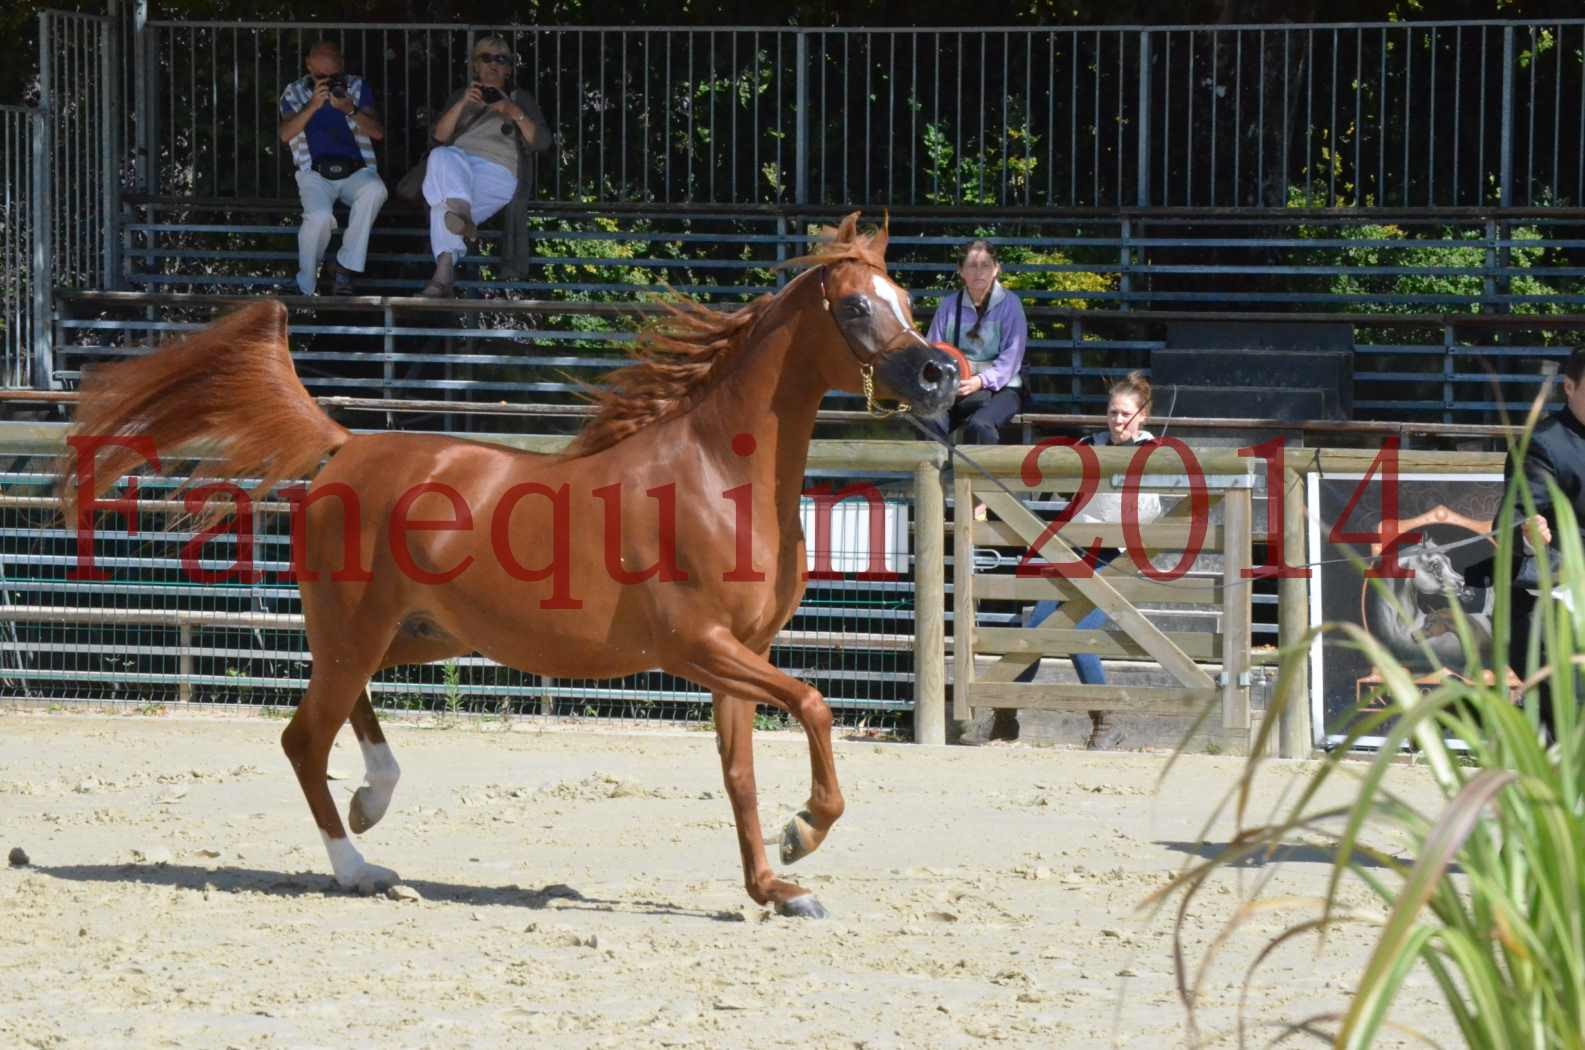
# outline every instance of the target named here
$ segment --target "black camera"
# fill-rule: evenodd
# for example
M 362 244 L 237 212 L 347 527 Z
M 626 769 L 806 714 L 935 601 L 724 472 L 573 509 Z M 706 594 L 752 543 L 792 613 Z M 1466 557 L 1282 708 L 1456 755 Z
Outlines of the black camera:
M 480 85 L 479 89 L 485 105 L 492 105 L 506 98 L 506 94 L 499 89 L 492 86 Z
M 348 89 L 348 81 L 345 73 L 338 73 L 321 79 L 328 87 L 331 96 L 337 99 L 343 99 L 347 97 Z

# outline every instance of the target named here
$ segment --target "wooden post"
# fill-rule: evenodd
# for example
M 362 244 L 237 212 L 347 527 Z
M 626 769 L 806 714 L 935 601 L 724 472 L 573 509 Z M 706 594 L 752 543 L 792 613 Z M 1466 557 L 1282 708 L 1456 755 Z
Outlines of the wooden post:
M 968 695 L 974 681 L 974 639 L 975 609 L 972 583 L 974 564 L 973 529 L 973 494 L 970 477 L 966 473 L 954 475 L 954 653 L 953 718 L 961 722 L 972 720 L 973 714 Z
M 914 588 L 915 602 L 914 665 L 915 692 L 914 707 L 914 739 L 916 743 L 942 745 L 946 743 L 944 622 L 945 616 L 945 502 L 940 469 L 933 462 L 923 461 L 915 466 L 915 520 Z
M 192 688 L 191 679 L 193 674 L 192 641 L 192 627 L 184 623 L 179 625 L 178 672 L 180 679 L 178 685 L 178 702 L 185 704 L 192 701 Z
M 1223 614 L 1222 676 L 1221 680 L 1222 714 L 1221 725 L 1225 739 L 1242 739 L 1247 752 L 1250 734 L 1249 689 L 1249 654 L 1251 635 L 1251 606 L 1250 581 L 1244 579 L 1244 570 L 1250 566 L 1252 538 L 1252 497 L 1249 488 L 1233 488 L 1224 497 Z
M 1312 753 L 1314 742 L 1308 686 L 1307 655 L 1298 654 L 1298 671 L 1289 678 L 1284 696 L 1274 698 L 1283 704 L 1280 726 L 1280 756 L 1284 758 L 1306 758 Z M 1305 498 L 1306 474 L 1289 467 L 1283 473 L 1283 492 L 1267 494 L 1271 501 L 1280 498 L 1283 517 L 1283 552 L 1290 565 L 1306 564 L 1307 524 Z M 1298 643 L 1309 627 L 1308 581 L 1301 577 L 1279 578 L 1279 648 L 1284 651 Z

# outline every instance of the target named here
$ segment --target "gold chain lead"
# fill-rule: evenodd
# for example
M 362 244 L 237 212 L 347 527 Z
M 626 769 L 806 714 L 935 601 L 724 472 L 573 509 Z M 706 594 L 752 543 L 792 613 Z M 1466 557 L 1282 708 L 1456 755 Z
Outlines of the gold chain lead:
M 887 409 L 878 406 L 875 399 L 873 374 L 875 366 L 866 364 L 861 366 L 861 375 L 863 391 L 866 401 L 866 408 L 869 414 L 876 418 L 886 418 L 898 414 L 907 413 L 910 409 L 910 405 L 905 402 L 899 402 L 897 408 Z

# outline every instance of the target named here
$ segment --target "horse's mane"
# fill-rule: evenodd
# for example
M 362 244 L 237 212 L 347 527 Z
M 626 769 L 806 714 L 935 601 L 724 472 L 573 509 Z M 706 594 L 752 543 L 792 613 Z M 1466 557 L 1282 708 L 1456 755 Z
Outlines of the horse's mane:
M 664 315 L 639 330 L 632 354 L 638 360 L 607 375 L 605 389 L 593 397 L 595 412 L 563 453 L 563 458 L 578 458 L 606 449 L 650 426 L 686 413 L 727 374 L 741 356 L 757 323 L 789 292 L 791 284 L 774 295 L 765 294 L 731 314 L 718 312 L 694 300 L 678 295 L 663 301 Z M 866 234 L 858 231 L 856 211 L 836 226 L 819 230 L 820 242 L 813 253 L 778 264 L 778 268 L 825 265 L 850 259 L 885 270 L 886 228 Z

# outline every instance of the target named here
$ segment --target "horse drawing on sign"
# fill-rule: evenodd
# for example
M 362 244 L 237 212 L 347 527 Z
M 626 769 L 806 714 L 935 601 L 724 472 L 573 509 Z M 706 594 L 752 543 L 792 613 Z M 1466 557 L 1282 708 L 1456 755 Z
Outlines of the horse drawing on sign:
M 302 387 L 289 356 L 285 309 L 275 300 L 252 304 L 160 353 L 99 369 L 86 382 L 60 487 L 63 508 L 83 529 L 115 480 L 153 456 L 201 441 L 218 452 L 208 476 L 259 478 L 254 497 L 293 477 L 312 477 L 294 520 L 294 558 L 312 663 L 309 684 L 281 738 L 341 886 L 369 893 L 396 883 L 396 873 L 368 862 L 349 840 L 325 780 L 333 738 L 349 717 L 365 759 L 366 779 L 348 806 L 351 831 L 363 834 L 386 813 L 399 772 L 369 699 L 366 682 L 380 669 L 480 653 L 503 665 L 550 677 L 611 678 L 659 668 L 710 690 L 727 795 L 734 815 L 748 894 L 787 915 L 822 916 L 825 910 L 808 891 L 775 877 L 766 856 L 757 809 L 750 737 L 756 702 L 783 708 L 801 724 L 811 752 L 812 786 L 806 803 L 780 837 L 783 864 L 816 850 L 844 809 L 830 742 L 831 713 L 819 692 L 768 663 L 771 641 L 800 604 L 805 566 L 799 499 L 818 406 L 831 388 L 904 399 L 921 415 L 941 411 L 954 397 L 957 366 L 914 331 L 908 294 L 885 275 L 886 230 L 859 233 L 856 212 L 828 235 L 785 288 L 728 315 L 685 301 L 639 334 L 636 362 L 611 374 L 593 416 L 564 453 L 547 457 L 445 436 L 395 433 L 354 435 L 325 416 Z

